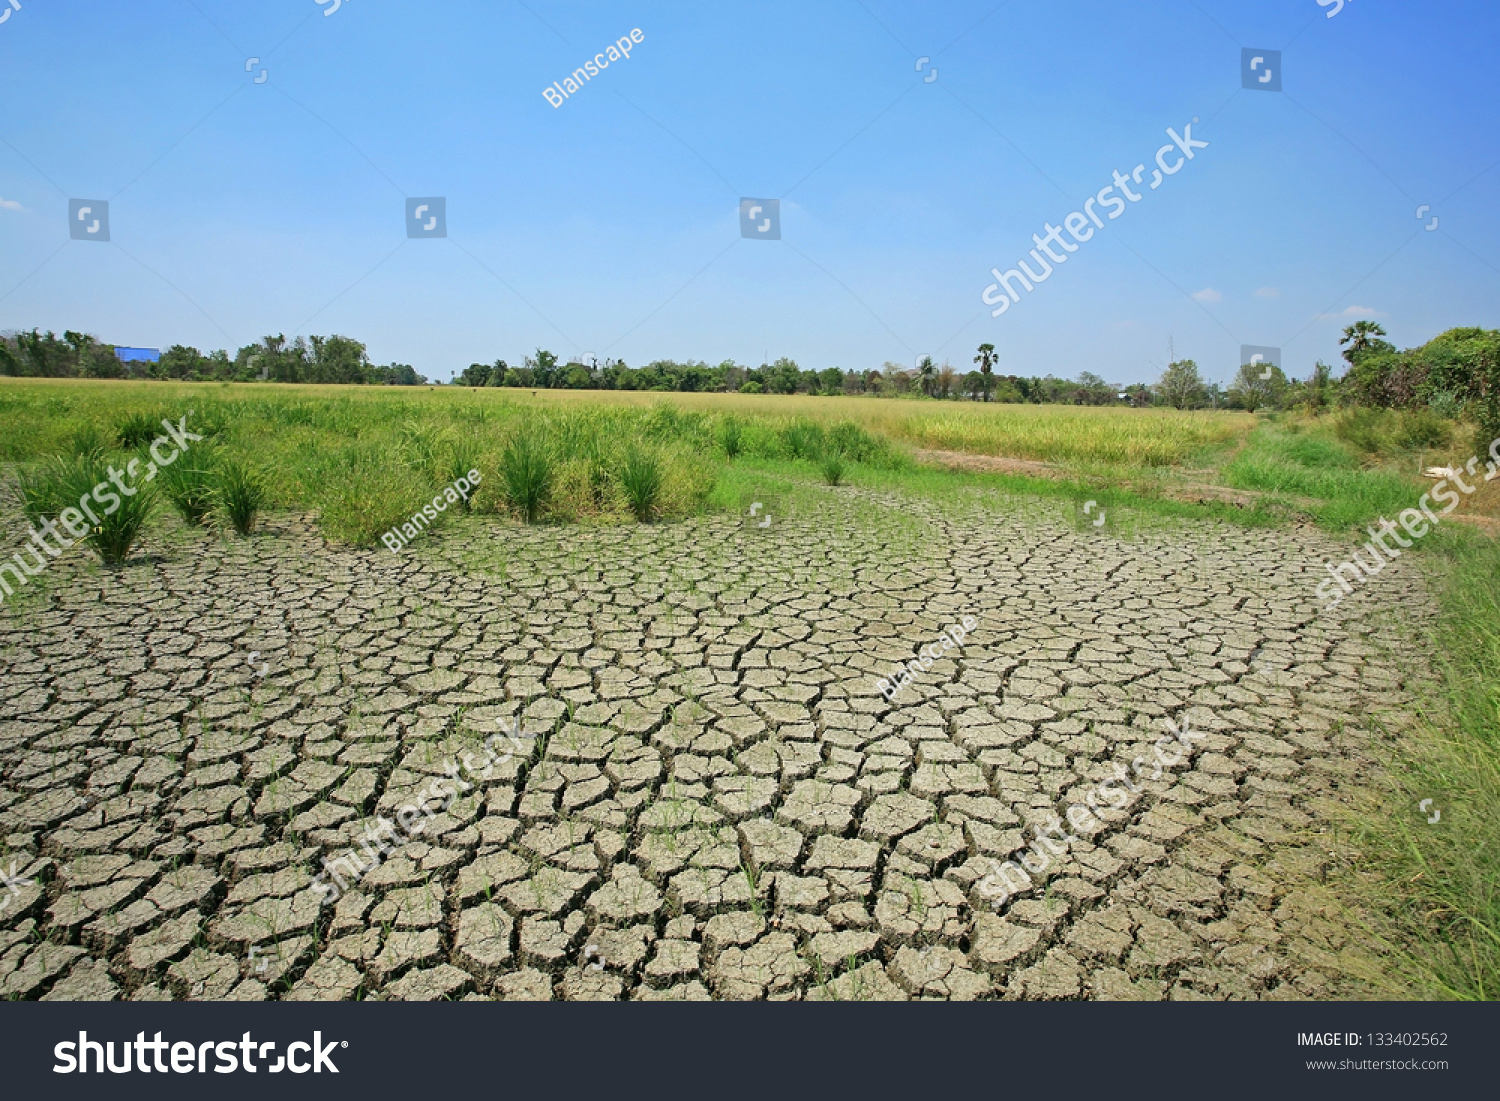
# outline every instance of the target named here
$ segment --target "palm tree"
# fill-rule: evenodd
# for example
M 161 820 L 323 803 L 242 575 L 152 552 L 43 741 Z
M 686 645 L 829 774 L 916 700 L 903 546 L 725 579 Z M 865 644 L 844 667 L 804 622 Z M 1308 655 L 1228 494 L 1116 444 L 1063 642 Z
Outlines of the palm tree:
M 931 356 L 925 356 L 919 361 L 917 373 L 919 385 L 923 393 L 931 396 L 933 380 L 938 372 Z
M 1384 329 L 1377 323 L 1361 319 L 1345 329 L 1340 341 L 1341 345 L 1349 345 L 1342 354 L 1345 359 L 1352 364 L 1356 356 L 1370 349 L 1378 339 L 1387 335 Z
M 996 359 L 994 344 L 984 343 L 978 347 L 979 354 L 974 358 L 974 362 L 979 363 L 982 376 L 984 401 L 988 401 L 991 385 L 991 375 Z

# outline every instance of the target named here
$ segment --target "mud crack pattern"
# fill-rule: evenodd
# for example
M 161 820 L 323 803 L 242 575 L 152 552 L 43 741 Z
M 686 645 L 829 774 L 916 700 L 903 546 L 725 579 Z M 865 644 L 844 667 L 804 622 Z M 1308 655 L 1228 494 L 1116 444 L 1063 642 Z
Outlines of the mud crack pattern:
M 1348 993 L 1338 962 L 1350 935 L 1310 890 L 1330 862 L 1326 808 L 1378 768 L 1428 660 L 1388 637 L 1372 610 L 1426 606 L 1416 570 L 1389 570 L 1341 610 L 1318 614 L 1310 595 L 1332 550 L 1310 531 L 1250 531 L 1193 523 L 1127 540 L 1074 528 L 1039 504 L 988 498 L 941 506 L 842 488 L 817 517 L 760 528 L 720 518 L 625 528 L 521 528 L 478 518 L 433 535 L 414 557 L 328 548 L 307 518 L 279 518 L 252 540 L 151 546 L 152 559 L 111 574 L 62 560 L 44 599 L 0 609 L 0 839 L 16 884 L 0 914 L 0 997 L 57 999 L 1311 998 Z M 1053 815 L 1152 745 L 1169 717 L 1203 734 L 1190 755 L 1062 854 L 1038 886 L 992 911 L 976 884 Z M 504 721 L 548 735 L 460 798 L 332 905 L 320 906 L 311 876 Z M 874 681 L 967 613 L 979 622 L 963 644 L 888 704 Z

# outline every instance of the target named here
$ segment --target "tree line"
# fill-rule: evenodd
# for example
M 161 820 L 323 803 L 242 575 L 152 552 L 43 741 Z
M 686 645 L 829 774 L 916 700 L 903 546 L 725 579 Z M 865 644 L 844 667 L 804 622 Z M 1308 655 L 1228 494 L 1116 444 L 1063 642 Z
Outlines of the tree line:
M 419 385 L 429 382 L 410 365 L 392 363 L 381 367 L 370 362 L 364 343 L 340 335 L 299 337 L 290 342 L 282 335 L 264 337 L 261 342 L 240 348 L 232 359 L 224 349 L 205 354 L 192 346 L 174 345 L 162 352 L 157 362 L 123 362 L 116 354 L 116 347 L 87 334 L 67 330 L 60 339 L 51 332 L 0 332 L 0 375 L 26 377 L 123 379 L 132 378 L 184 381 L 266 381 L 291 383 Z
M 1319 361 L 1307 379 L 1290 378 L 1279 366 L 1244 364 L 1227 387 L 1205 381 L 1195 361 L 1173 357 L 1155 383 L 1115 384 L 1087 370 L 1073 380 L 999 373 L 1000 358 L 993 344 L 980 344 L 968 370 L 922 357 L 913 368 L 890 362 L 869 370 L 807 369 L 786 357 L 753 368 L 727 360 L 717 364 L 660 360 L 633 369 L 621 359 L 566 360 L 543 348 L 514 365 L 503 359 L 469 365 L 452 380 L 453 386 L 877 396 L 1047 404 L 1156 406 L 1255 410 L 1303 407 L 1315 410 L 1341 405 L 1407 408 L 1425 405 L 1448 417 L 1465 416 L 1500 428 L 1500 331 L 1469 327 L 1449 330 L 1416 349 L 1397 350 L 1379 324 L 1361 320 L 1343 330 L 1343 374 Z M 194 381 L 420 385 L 430 381 L 408 364 L 373 365 L 362 342 L 344 336 L 266 337 L 234 354 L 173 345 L 154 363 L 124 363 L 97 337 L 68 330 L 61 336 L 33 331 L 0 333 L 0 374 L 25 377 L 148 378 Z

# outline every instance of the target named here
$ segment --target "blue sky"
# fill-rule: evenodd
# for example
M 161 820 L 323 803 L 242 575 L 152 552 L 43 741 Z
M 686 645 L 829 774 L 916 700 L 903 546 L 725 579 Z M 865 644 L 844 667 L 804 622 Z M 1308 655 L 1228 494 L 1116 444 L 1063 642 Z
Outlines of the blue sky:
M 998 346 L 1001 372 L 1150 381 L 1165 363 L 1169 339 L 1216 381 L 1232 376 L 1242 344 L 1281 346 L 1287 372 L 1305 377 L 1315 360 L 1336 361 L 1340 328 L 1359 317 L 1378 320 L 1403 347 L 1457 325 L 1500 326 L 1500 123 L 1495 0 L 1348 0 L 1332 19 L 1317 0 L 1020 0 L 909 4 L 878 0 L 743 5 L 482 0 L 259 0 L 24 0 L 0 28 L 0 328 L 80 328 L 125 346 L 239 347 L 269 333 L 341 333 L 365 340 L 375 362 L 406 362 L 442 380 L 472 361 L 517 360 L 537 347 L 622 357 L 634 367 L 656 358 L 759 361 L 788 354 L 805 367 L 865 368 L 929 353 L 967 369 L 980 341 Z M 997 319 L 981 300 L 992 267 L 1011 268 L 1043 231 L 1142 161 L 1196 116 L 1192 137 L 1211 143 Z M 644 40 L 557 108 L 541 92 L 636 27 Z M 69 198 L 109 199 L 111 242 L 69 241 Z M 1241 89 L 1241 47 L 1283 51 L 1283 92 Z M 781 199 L 782 241 L 740 239 L 740 197 Z M 448 238 L 406 239 L 405 197 L 445 197 Z

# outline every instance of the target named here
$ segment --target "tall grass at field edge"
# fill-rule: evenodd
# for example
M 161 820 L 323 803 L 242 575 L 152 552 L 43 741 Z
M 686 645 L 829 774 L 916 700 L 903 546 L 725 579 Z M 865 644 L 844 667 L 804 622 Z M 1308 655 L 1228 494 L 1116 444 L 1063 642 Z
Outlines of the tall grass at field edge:
M 1386 950 L 1381 969 L 1366 976 L 1389 996 L 1431 999 L 1500 1000 L 1500 584 L 1500 542 L 1472 534 L 1449 543 L 1444 550 L 1441 614 L 1431 638 L 1441 683 L 1412 730 L 1397 742 L 1396 756 L 1374 800 L 1368 797 L 1349 812 L 1347 827 L 1360 859 L 1352 888 L 1370 919 L 1371 933 Z

